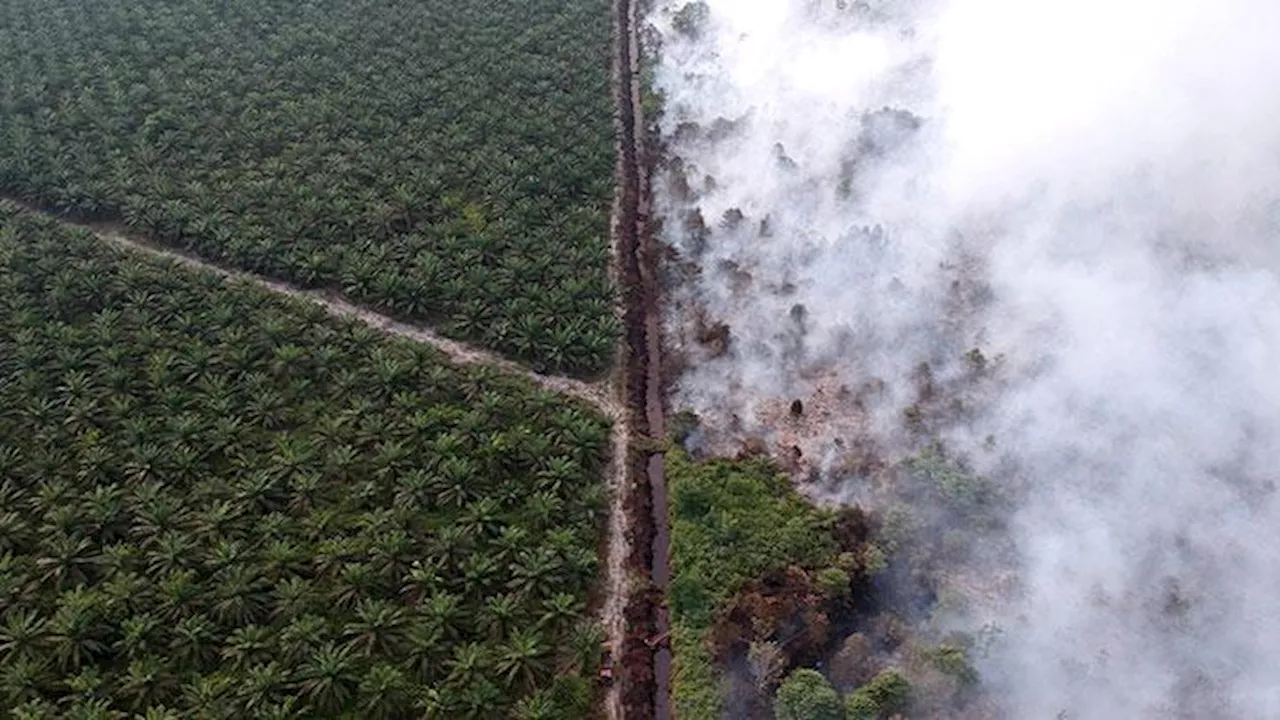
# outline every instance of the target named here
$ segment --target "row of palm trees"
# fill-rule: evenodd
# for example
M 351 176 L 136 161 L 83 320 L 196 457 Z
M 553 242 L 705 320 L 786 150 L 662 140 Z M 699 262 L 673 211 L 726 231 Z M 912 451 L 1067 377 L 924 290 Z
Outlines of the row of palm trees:
M 596 549 L 605 506 L 600 479 L 610 429 L 588 408 L 487 369 L 461 370 L 442 364 L 433 351 L 330 318 L 308 305 L 112 249 L 91 236 L 0 203 L 0 704 L 19 717 L 361 717 L 575 717 L 588 712 L 601 634 L 586 612 L 586 596 L 599 570 Z
M 200 0 L 151 0 L 107 4 L 86 0 L 12 0 L 0 12 L 0 192 L 84 217 L 121 219 L 133 229 L 220 261 L 310 286 L 333 288 L 406 319 L 439 322 L 451 336 L 476 342 L 551 371 L 590 374 L 606 368 L 617 332 L 608 278 L 608 212 L 613 190 L 613 132 L 609 72 L 611 32 L 608 0 L 425 3 L 414 0 L 232 0 L 211 5 Z

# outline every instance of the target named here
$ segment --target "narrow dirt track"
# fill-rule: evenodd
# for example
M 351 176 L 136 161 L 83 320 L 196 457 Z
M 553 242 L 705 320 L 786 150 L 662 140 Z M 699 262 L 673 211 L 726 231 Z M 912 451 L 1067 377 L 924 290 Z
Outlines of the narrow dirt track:
M 491 352 L 444 337 L 427 328 L 402 322 L 377 312 L 356 305 L 328 291 L 303 289 L 291 284 L 214 264 L 187 253 L 159 246 L 147 240 L 130 235 L 109 224 L 76 222 L 40 210 L 24 203 L 14 202 L 28 212 L 53 218 L 66 225 L 90 231 L 103 241 L 133 251 L 168 260 L 187 267 L 215 274 L 229 281 L 249 284 L 272 292 L 318 305 L 334 316 L 358 321 L 385 333 L 429 345 L 446 356 L 451 363 L 462 366 L 486 365 L 494 367 L 508 374 L 522 377 L 549 390 L 585 401 L 615 422 L 622 414 L 622 405 L 615 399 L 608 383 L 592 383 L 568 377 L 541 374 Z
M 642 0 L 625 0 L 628 6 L 627 39 L 630 67 L 631 141 L 633 145 L 636 194 L 635 235 L 645 338 L 643 411 L 650 438 L 661 440 L 666 439 L 665 396 L 663 391 L 661 293 L 658 276 L 659 250 L 650 221 L 652 202 L 649 177 L 651 163 L 643 109 L 643 89 L 641 76 L 640 7 Z M 654 637 L 669 637 L 671 630 L 667 599 L 670 579 L 670 530 L 664 453 L 651 451 L 644 466 L 650 494 L 652 533 L 650 553 L 650 576 L 654 598 L 652 604 Z M 668 720 L 675 716 L 672 701 L 672 651 L 669 643 L 659 643 L 653 650 L 654 685 L 653 713 L 658 720 Z
M 620 656 L 618 699 L 611 703 L 611 717 L 623 720 L 666 720 L 672 717 L 671 694 L 672 655 L 667 641 L 670 631 L 666 595 L 669 578 L 669 537 L 664 460 L 659 443 L 665 438 L 661 364 L 662 343 L 659 287 L 656 276 L 657 248 L 650 225 L 649 158 L 642 100 L 640 26 L 643 0 L 614 0 L 615 41 L 614 86 L 618 140 L 618 202 L 615 208 L 614 243 L 615 281 L 623 301 L 624 352 L 619 361 L 619 392 L 625 403 L 625 422 L 633 444 L 646 439 L 642 446 L 628 448 L 624 483 L 627 554 L 626 566 L 632 574 L 624 612 L 625 631 Z
M 622 658 L 627 631 L 626 612 L 632 589 L 628 571 L 628 560 L 632 552 L 629 537 L 633 525 L 628 519 L 628 499 L 632 491 L 628 459 L 630 455 L 632 428 L 625 410 L 624 395 L 627 345 L 625 339 L 619 341 L 611 387 L 611 397 L 621 412 L 614 422 L 609 477 L 611 499 L 608 535 L 606 594 L 601 610 L 601 621 L 606 633 L 606 644 L 610 659 Z M 622 235 L 619 227 L 623 200 L 621 192 L 616 192 L 611 212 L 610 231 L 610 277 L 615 288 L 621 288 Z M 604 695 L 603 706 L 607 720 L 622 720 L 624 716 L 622 700 L 623 682 L 620 678 L 608 686 Z M 626 309 L 620 292 L 615 302 L 615 313 L 625 321 Z

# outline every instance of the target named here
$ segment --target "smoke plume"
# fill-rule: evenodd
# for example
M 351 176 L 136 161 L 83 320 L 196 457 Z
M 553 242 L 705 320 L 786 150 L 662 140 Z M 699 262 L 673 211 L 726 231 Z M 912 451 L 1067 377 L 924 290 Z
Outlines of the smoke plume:
M 723 321 L 719 344 L 688 343 L 678 399 L 715 423 L 777 439 L 763 402 L 848 391 L 859 394 L 859 418 L 831 420 L 827 445 L 849 424 L 859 426 L 891 452 L 904 445 L 901 417 L 918 397 L 922 362 L 939 388 L 961 388 L 976 356 L 998 368 L 998 380 L 966 397 L 969 409 L 936 429 L 978 468 L 1011 483 L 1018 588 L 987 609 L 1004 633 L 980 670 L 1007 718 L 1280 718 L 1280 561 L 1270 544 L 1280 526 L 1274 479 L 1280 466 L 1280 277 L 1280 3 L 1265 0 L 656 0 L 650 20 L 660 40 L 655 86 L 666 97 L 662 130 L 673 167 L 655 180 L 667 240 L 700 269 L 674 288 L 673 337 L 716 336 L 704 327 Z M 859 475 L 822 466 L 848 497 L 858 496 Z

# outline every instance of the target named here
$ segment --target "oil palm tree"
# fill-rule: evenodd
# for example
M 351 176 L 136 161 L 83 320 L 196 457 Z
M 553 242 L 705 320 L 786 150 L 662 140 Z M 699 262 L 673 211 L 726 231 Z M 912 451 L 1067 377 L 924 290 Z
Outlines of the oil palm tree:
M 132 712 L 137 712 L 149 706 L 168 702 L 176 693 L 179 686 L 178 680 L 171 672 L 166 663 L 154 656 L 145 656 L 132 661 L 120 681 L 117 693 L 119 698 L 125 701 Z
M 264 663 L 272 658 L 277 648 L 271 629 L 254 624 L 238 628 L 227 637 L 221 651 L 221 657 L 234 669 L 242 669 L 249 666 Z
M 47 625 L 48 641 L 57 664 L 63 670 L 75 671 L 102 655 L 109 649 L 104 639 L 104 628 L 101 624 L 102 597 L 97 592 L 80 587 L 61 593 L 57 598 L 55 611 Z
M 337 714 L 352 699 L 359 676 L 354 656 L 349 648 L 328 642 L 309 655 L 298 669 L 295 687 L 306 703 L 314 712 L 332 716 Z
M 563 627 L 577 618 L 582 616 L 585 610 L 585 602 L 577 595 L 565 592 L 561 592 L 553 595 L 543 602 L 541 614 L 537 621 L 537 626 L 542 629 L 555 629 Z
M 509 593 L 489 597 L 486 601 L 484 609 L 478 615 L 478 624 L 480 629 L 485 632 L 490 639 L 498 640 L 508 635 L 524 618 L 524 599 L 518 595 Z
M 158 618 L 149 614 L 141 614 L 125 619 L 120 625 L 121 637 L 113 644 L 112 649 L 115 655 L 132 661 L 150 656 L 154 652 L 165 644 L 160 631 L 160 622 Z
M 355 609 L 355 619 L 343 628 L 343 636 L 347 639 L 348 645 L 356 654 L 366 657 L 374 655 L 395 656 L 403 645 L 405 628 L 410 621 L 407 611 L 384 600 L 368 599 L 360 602 Z
M 183 618 L 174 624 L 169 643 L 170 656 L 178 666 L 198 671 L 210 667 L 219 654 L 219 648 L 215 634 L 216 626 L 208 617 L 198 614 Z
M 563 566 L 561 560 L 545 547 L 523 552 L 510 566 L 511 578 L 507 586 L 515 591 L 535 595 L 542 595 L 554 592 L 558 584 L 558 575 Z
M 550 671 L 550 665 L 548 661 L 549 649 L 538 631 L 531 629 L 516 629 L 498 651 L 496 668 L 509 687 L 519 687 L 526 691 L 530 690 L 537 686 L 540 679 Z
M 233 700 L 234 685 L 230 677 L 223 674 L 216 673 L 207 675 L 196 675 L 188 679 L 180 689 L 183 705 L 193 717 L 212 720 L 230 720 L 238 715 Z
M 492 681 L 485 677 L 478 677 L 462 686 L 457 696 L 458 717 L 477 720 L 492 717 L 501 705 L 504 698 L 502 690 Z
M 0 663 L 0 695 L 4 700 L 4 705 L 11 708 L 16 708 L 26 703 L 34 703 L 40 701 L 51 688 L 52 682 L 56 676 L 51 671 L 49 658 L 19 657 L 9 657 Z M 46 716 L 52 718 L 53 714 Z
M 330 641 L 336 635 L 332 631 L 329 622 L 322 616 L 312 613 L 306 613 L 290 619 L 288 623 L 280 629 L 277 643 L 282 654 L 281 659 L 295 665 L 309 653 Z
M 240 626 L 257 621 L 263 616 L 266 603 L 266 582 L 261 576 L 260 569 L 249 565 L 237 565 L 220 572 L 214 587 L 215 593 L 210 609 L 211 616 L 220 623 L 236 626 Z
M 235 691 L 235 698 L 238 708 L 247 715 L 257 717 L 281 701 L 290 681 L 290 672 L 280 662 L 270 661 L 249 666 L 242 674 L 243 682 Z
M 41 617 L 37 609 L 17 607 L 9 610 L 0 624 L 0 658 L 6 663 L 18 661 L 31 661 L 45 657 L 49 639 L 48 634 L 48 621 Z
M 378 720 L 399 716 L 408 704 L 410 685 L 402 670 L 394 665 L 383 662 L 370 665 L 364 673 L 357 688 L 358 703 L 357 708 L 360 716 Z
M 415 617 L 405 626 L 404 654 L 400 664 L 417 683 L 426 684 L 442 678 L 446 672 L 444 662 L 449 653 L 449 644 L 441 627 L 435 622 Z
M 532 694 L 521 699 L 513 711 L 513 717 L 517 720 L 557 720 L 564 717 L 563 710 L 556 702 L 549 692 L 544 691 Z

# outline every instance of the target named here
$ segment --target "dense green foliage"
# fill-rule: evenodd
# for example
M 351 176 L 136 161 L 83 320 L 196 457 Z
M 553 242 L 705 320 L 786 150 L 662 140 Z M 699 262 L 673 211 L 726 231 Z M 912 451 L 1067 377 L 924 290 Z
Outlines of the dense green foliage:
M 723 715 L 723 701 L 727 686 L 714 664 L 713 658 L 703 642 L 703 629 L 677 624 L 673 627 L 672 642 L 674 652 L 673 675 L 673 699 L 680 718 L 695 720 L 719 720 Z
M 846 699 L 845 707 L 847 720 L 875 720 L 886 717 L 894 712 L 903 710 L 909 702 L 911 687 L 905 678 L 896 669 L 888 669 L 879 673 L 864 685 L 849 695 Z
M 793 671 L 778 688 L 775 703 L 775 717 L 779 720 L 844 720 L 844 709 L 840 697 L 833 686 L 817 671 L 805 668 Z
M 667 456 L 668 472 L 671 478 L 673 569 L 671 600 L 675 619 L 699 628 L 708 625 L 713 611 L 748 582 L 768 571 L 790 565 L 819 568 L 830 564 L 837 547 L 828 528 L 829 516 L 796 494 L 787 480 L 768 460 L 694 462 L 678 451 Z
M 486 371 L 453 369 L 427 348 L 386 338 L 365 327 L 328 318 L 319 308 L 123 251 L 0 203 L 0 707 L 23 709 L 16 717 L 130 717 L 156 707 L 153 717 L 229 718 L 338 717 L 575 717 L 590 700 L 589 674 L 598 658 L 599 628 L 585 616 L 584 601 L 597 569 L 596 544 L 603 514 L 601 475 L 609 427 L 592 412 L 521 381 Z
M 607 274 L 608 222 L 614 167 L 610 66 L 611 24 L 608 0 L 449 0 L 130 0 L 6 0 L 0 4 L 0 192 L 83 216 L 117 218 L 165 243 L 194 250 L 203 256 L 312 287 L 338 288 L 354 300 L 404 318 L 437 321 L 445 332 L 555 371 L 599 372 L 609 360 L 617 330 Z
M 670 597 L 673 613 L 675 660 L 673 692 L 678 714 L 686 720 L 714 720 L 723 716 L 731 693 L 736 712 L 764 712 L 771 703 L 778 718 L 834 717 L 849 720 L 882 720 L 907 711 L 925 716 L 964 707 L 977 696 L 978 673 L 968 659 L 969 637 L 943 634 L 927 618 L 943 602 L 932 593 L 944 585 L 948 567 L 963 562 L 967 549 L 987 543 L 1007 512 L 1005 492 L 934 442 L 886 469 L 875 481 L 892 487 L 898 502 L 874 517 L 857 508 L 826 511 L 801 498 L 773 463 L 764 458 L 695 462 L 678 450 L 667 454 L 671 496 L 673 578 Z M 672 441 L 684 437 L 698 422 L 695 416 L 677 413 L 672 420 Z M 783 667 L 796 668 L 791 681 L 776 686 Z M 789 648 L 781 657 L 771 657 L 767 646 Z M 790 628 L 784 638 L 776 632 L 784 624 Z
M 666 460 L 671 498 L 672 558 L 673 579 L 669 598 L 672 604 L 676 663 L 673 691 L 678 714 L 683 718 L 714 719 L 721 713 L 719 684 L 708 653 L 701 643 L 715 611 L 747 583 L 768 571 L 787 566 L 823 567 L 831 564 L 837 545 L 828 527 L 829 516 L 797 495 L 786 480 L 768 460 L 695 462 L 682 452 L 667 453 Z

